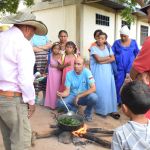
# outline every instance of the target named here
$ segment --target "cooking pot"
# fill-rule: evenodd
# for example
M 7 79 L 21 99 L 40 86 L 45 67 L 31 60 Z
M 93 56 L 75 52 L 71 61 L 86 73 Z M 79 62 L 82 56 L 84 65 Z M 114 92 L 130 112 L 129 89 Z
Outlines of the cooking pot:
M 61 114 L 63 115 L 60 115 L 57 117 L 58 125 L 59 128 L 65 131 L 75 131 L 82 127 L 83 127 L 84 123 L 84 120 L 82 116 L 77 114 L 72 115 L 70 116 L 66 114 Z M 79 125 L 70 125 L 62 124 L 60 120 L 64 119 L 65 118 L 70 118 L 78 120 L 80 123 Z

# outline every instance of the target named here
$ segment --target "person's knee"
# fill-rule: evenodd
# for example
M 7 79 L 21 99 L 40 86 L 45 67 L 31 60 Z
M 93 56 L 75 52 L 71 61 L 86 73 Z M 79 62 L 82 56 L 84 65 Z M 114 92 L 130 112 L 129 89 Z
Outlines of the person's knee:
M 96 104 L 97 100 L 98 102 L 98 97 L 96 93 L 92 93 L 91 95 L 90 93 L 90 103 L 95 104 Z

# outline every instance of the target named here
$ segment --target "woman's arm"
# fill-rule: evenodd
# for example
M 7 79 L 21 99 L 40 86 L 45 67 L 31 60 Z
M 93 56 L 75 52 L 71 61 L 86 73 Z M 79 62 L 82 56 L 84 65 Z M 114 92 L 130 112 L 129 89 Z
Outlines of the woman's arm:
M 101 57 L 96 54 L 93 54 L 93 56 L 97 62 L 101 64 L 101 63 L 109 60 L 110 58 L 110 56 L 105 57 Z
M 105 57 L 99 57 L 99 56 L 95 54 L 93 55 L 96 61 L 101 64 L 104 64 L 113 62 L 115 59 L 114 55 L 112 55 Z
M 34 46 L 33 49 L 34 52 L 40 52 L 44 51 L 44 50 L 38 47 Z
M 137 77 L 139 73 L 139 72 L 132 67 L 130 71 L 130 76 L 132 80 L 135 80 Z
M 150 83 L 150 76 L 149 72 L 146 72 L 140 73 L 137 71 L 132 67 L 130 72 L 130 76 L 132 80 L 140 80 L 144 82 L 145 84 L 149 85 Z
M 115 61 L 115 59 L 114 55 L 110 55 L 110 59 L 101 63 L 102 64 L 110 63 L 114 61 Z
M 46 43 L 46 45 L 38 46 L 38 48 L 42 49 L 47 51 L 48 50 L 52 47 L 52 43 L 51 42 L 47 42 L 49 43 Z

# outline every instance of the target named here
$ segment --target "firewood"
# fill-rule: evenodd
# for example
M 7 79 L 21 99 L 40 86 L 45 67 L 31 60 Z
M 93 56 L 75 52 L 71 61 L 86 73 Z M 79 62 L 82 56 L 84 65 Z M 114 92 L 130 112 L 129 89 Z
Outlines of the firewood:
M 110 150 L 111 146 L 111 142 L 105 140 L 97 137 L 95 136 L 93 135 L 95 134 L 90 133 L 87 133 L 79 135 L 80 137 L 85 138 L 89 140 L 93 141 L 101 145 L 106 148 L 109 148 Z
M 104 128 L 89 128 L 88 127 L 87 132 L 94 133 L 100 133 L 112 135 L 114 131 L 110 130 L 102 129 Z
M 101 128 L 89 128 L 88 130 L 87 128 L 87 133 L 83 134 L 79 134 L 78 136 L 82 138 L 84 138 L 91 141 L 95 141 L 94 142 L 99 144 L 103 146 L 103 147 L 110 148 L 111 144 L 109 141 L 99 138 L 102 137 L 103 135 L 103 137 L 107 135 L 107 136 L 111 136 L 113 133 L 114 132 L 110 130 L 106 130 Z M 36 139 L 47 138 L 54 136 L 58 136 L 59 138 L 59 142 L 61 142 L 67 144 L 72 142 L 72 136 L 73 136 L 71 132 L 66 132 L 58 128 L 55 129 L 55 130 L 43 132 L 41 133 L 33 132 L 32 135 L 32 146 L 36 145 L 35 144 L 34 142 Z M 78 144 L 84 145 L 84 141 L 83 143 L 79 141 L 74 141 Z M 98 133 L 101 135 L 99 136 L 96 134 L 92 134 L 94 133 Z M 54 128 L 56 127 L 55 125 Z
M 37 133 L 37 131 L 35 135 L 36 139 L 47 138 L 54 136 L 58 136 L 62 131 L 63 130 L 57 129 L 52 131 L 47 131 L 44 133 Z
M 72 137 L 72 141 L 75 146 L 80 146 L 85 145 L 89 142 L 87 142 L 88 140 L 87 139 L 74 136 Z
M 52 128 L 58 128 L 58 124 L 52 124 L 51 126 L 51 123 L 49 127 Z

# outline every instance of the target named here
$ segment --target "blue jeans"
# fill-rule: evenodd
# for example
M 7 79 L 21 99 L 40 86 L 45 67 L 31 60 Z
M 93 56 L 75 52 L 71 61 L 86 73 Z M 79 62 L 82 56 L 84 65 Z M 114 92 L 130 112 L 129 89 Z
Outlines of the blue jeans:
M 98 100 L 98 95 L 97 97 L 96 93 L 92 93 L 87 96 L 80 98 L 78 102 L 78 105 L 87 106 L 85 110 L 84 111 L 85 116 L 90 117 L 92 116 L 92 110 Z M 76 112 L 77 111 L 77 107 L 75 106 L 73 102 L 76 96 L 72 95 L 68 95 L 70 96 L 64 98 L 64 102 L 65 100 L 67 107 L 68 105 L 69 110 Z M 60 108 L 64 108 L 67 112 L 67 110 L 64 105 L 62 101 L 61 100 L 60 98 L 57 103 L 57 107 Z

